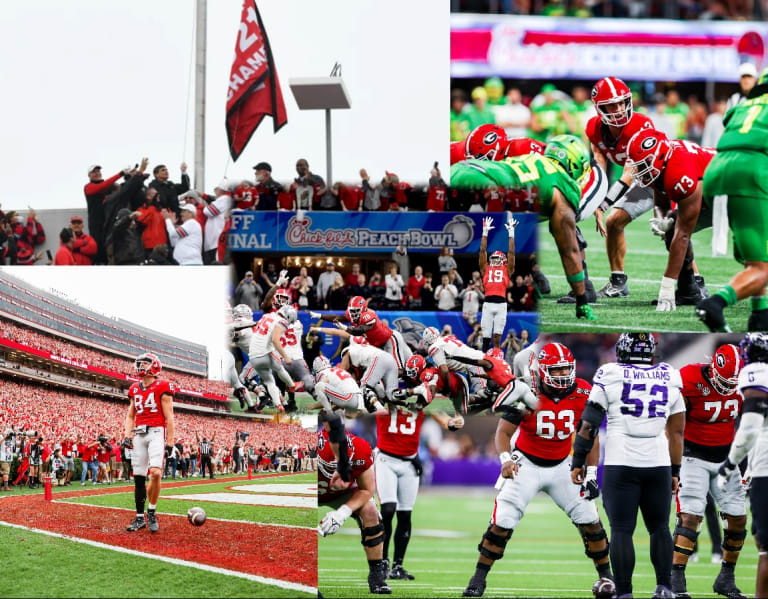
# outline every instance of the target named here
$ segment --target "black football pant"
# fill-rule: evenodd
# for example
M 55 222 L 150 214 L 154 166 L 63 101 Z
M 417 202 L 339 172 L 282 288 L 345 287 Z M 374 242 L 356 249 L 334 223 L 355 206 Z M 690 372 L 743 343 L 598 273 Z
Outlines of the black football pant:
M 210 456 L 205 456 L 201 458 L 201 465 L 200 469 L 201 473 L 201 477 L 205 477 L 206 466 L 209 472 L 210 478 L 213 478 L 214 474 L 213 469 L 212 460 Z
M 604 504 L 611 527 L 610 558 L 618 595 L 632 592 L 632 575 L 635 563 L 635 555 L 632 537 L 636 526 L 638 510 L 641 512 L 645 526 L 650 536 L 650 555 L 658 584 L 670 587 L 673 544 L 669 523 L 672 489 L 671 470 L 670 466 L 642 468 L 622 466 L 605 466 L 603 477 L 603 488 Z

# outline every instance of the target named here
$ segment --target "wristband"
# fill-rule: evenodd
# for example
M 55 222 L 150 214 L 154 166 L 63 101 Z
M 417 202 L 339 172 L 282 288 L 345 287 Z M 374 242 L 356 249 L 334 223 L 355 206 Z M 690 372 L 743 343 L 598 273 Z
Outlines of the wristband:
M 342 516 L 345 521 L 352 513 L 352 511 L 350 507 L 346 504 L 345 504 L 338 508 L 337 513 Z
M 575 283 L 583 281 L 585 279 L 585 275 L 583 270 L 579 272 L 572 275 L 568 275 L 566 278 L 568 283 Z
M 671 467 L 671 474 L 673 478 L 680 478 L 680 474 L 681 466 L 680 464 L 672 464 Z
M 664 276 L 661 282 L 661 292 L 673 293 L 677 281 L 676 279 Z
M 585 480 L 596 480 L 597 476 L 597 466 L 587 466 L 586 469 L 586 475 Z
M 502 466 L 508 462 L 513 461 L 509 452 L 503 452 L 499 455 L 499 459 Z
M 609 189 L 606 195 L 605 201 L 609 207 L 616 203 L 628 190 L 630 186 L 619 179 Z

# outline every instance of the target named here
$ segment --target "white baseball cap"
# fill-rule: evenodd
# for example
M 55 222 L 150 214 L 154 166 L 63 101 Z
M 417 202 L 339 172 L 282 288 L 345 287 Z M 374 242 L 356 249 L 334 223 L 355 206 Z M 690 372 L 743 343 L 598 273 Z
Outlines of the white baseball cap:
M 197 209 L 195 204 L 188 203 L 180 205 L 180 210 L 183 211 L 190 211 L 194 213 L 196 216 L 197 212 Z
M 739 68 L 739 76 L 741 77 L 745 76 L 749 76 L 757 78 L 757 72 L 756 67 L 752 62 L 747 62 L 741 64 Z
M 216 186 L 214 189 L 220 189 L 226 191 L 230 191 L 232 185 L 231 181 L 226 178 L 223 178 Z
M 89 174 L 95 170 L 97 169 L 101 169 L 101 166 L 97 164 L 93 164 L 88 167 L 88 174 Z

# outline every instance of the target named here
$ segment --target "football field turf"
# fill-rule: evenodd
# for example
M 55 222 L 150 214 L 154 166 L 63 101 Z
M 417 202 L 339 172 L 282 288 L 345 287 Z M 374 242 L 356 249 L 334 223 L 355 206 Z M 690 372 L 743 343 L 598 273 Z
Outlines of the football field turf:
M 473 573 L 478 556 L 477 545 L 486 529 L 493 506 L 494 489 L 433 487 L 420 490 L 413 513 L 413 530 L 403 566 L 416 577 L 413 581 L 388 580 L 393 597 L 459 597 Z M 496 563 L 488 577 L 487 597 L 591 597 L 591 588 L 597 577 L 591 560 L 586 557 L 580 536 L 565 514 L 545 495 L 538 495 L 530 505 L 506 548 L 503 559 Z M 319 588 L 325 597 L 368 597 L 367 566 L 360 541 L 360 532 L 351 518 L 335 536 L 319 539 Z M 687 567 L 688 589 L 693 597 L 713 597 L 712 584 L 720 567 L 710 563 L 711 549 L 708 534 L 704 525 L 699 546 L 701 560 Z M 655 587 L 655 579 L 650 561 L 648 536 L 639 516 L 638 527 L 634 536 L 636 559 L 633 581 L 635 597 L 650 597 Z M 736 569 L 737 585 L 748 595 L 754 595 L 757 555 L 753 540 L 749 536 Z M 600 517 L 609 533 L 605 512 L 599 503 Z M 319 513 L 320 518 L 328 509 L 321 506 Z M 390 542 L 390 560 L 394 548 Z
M 635 330 L 649 330 L 655 332 L 707 332 L 707 328 L 695 316 L 693 306 L 678 306 L 675 312 L 656 312 L 650 301 L 657 298 L 668 255 L 663 241 L 650 233 L 647 215 L 643 215 L 625 229 L 627 248 L 625 264 L 630 294 L 627 298 L 598 298 L 592 309 L 599 320 L 594 323 L 576 319 L 574 304 L 557 304 L 556 300 L 570 292 L 554 240 L 548 230 L 548 222 L 539 223 L 538 252 L 541 269 L 550 281 L 552 292 L 539 301 L 540 327 L 541 332 L 601 332 Z M 711 294 L 727 284 L 731 277 L 743 267 L 732 258 L 732 244 L 729 240 L 729 256 L 718 258 L 711 258 L 711 229 L 706 229 L 693 235 L 694 252 L 699 270 Z M 594 218 L 590 218 L 579 225 L 588 243 L 586 255 L 590 277 L 598 290 L 607 282 L 610 274 L 604 239 L 595 231 Z M 744 332 L 751 309 L 749 300 L 743 300 L 735 306 L 725 309 L 726 320 L 734 332 Z

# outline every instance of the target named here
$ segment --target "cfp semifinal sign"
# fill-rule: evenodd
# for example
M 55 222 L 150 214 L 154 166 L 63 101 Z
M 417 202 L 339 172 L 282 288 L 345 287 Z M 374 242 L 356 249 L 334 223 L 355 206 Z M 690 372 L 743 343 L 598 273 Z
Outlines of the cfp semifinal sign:
M 299 214 L 288 212 L 269 213 L 261 212 L 234 212 L 232 216 L 232 228 L 230 234 L 230 250 L 235 251 L 250 251 L 283 252 L 292 251 L 315 252 L 349 251 L 388 252 L 393 251 L 399 246 L 405 246 L 409 251 L 436 252 L 445 246 L 457 250 L 478 251 L 470 246 L 479 244 L 479 230 L 482 213 L 473 218 L 465 214 L 432 213 L 331 213 L 314 212 Z M 496 214 L 498 229 L 503 230 L 504 215 Z

